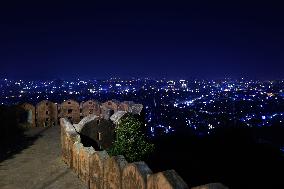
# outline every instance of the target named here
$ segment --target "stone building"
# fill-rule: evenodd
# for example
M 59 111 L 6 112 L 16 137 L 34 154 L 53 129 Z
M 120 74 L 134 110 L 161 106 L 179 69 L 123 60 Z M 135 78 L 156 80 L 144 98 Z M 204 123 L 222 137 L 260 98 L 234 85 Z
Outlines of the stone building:
M 38 127 L 42 127 L 53 126 L 57 125 L 58 121 L 57 104 L 54 103 L 46 100 L 44 100 L 40 102 L 36 105 L 36 122 Z
M 19 106 L 22 108 L 26 111 L 25 119 L 28 125 L 28 127 L 36 127 L 35 116 L 35 108 L 32 104 L 26 103 L 24 103 Z
M 81 115 L 80 113 L 81 118 L 84 117 L 88 116 L 89 115 L 93 115 L 100 116 L 101 112 L 100 108 L 100 104 L 96 101 L 92 100 L 87 100 L 89 101 L 83 102 L 81 104 Z
M 64 101 L 58 108 L 58 113 L 60 118 L 67 118 L 72 123 L 78 123 L 80 120 L 80 107 L 79 103 L 73 100 L 66 100 L 68 101 Z

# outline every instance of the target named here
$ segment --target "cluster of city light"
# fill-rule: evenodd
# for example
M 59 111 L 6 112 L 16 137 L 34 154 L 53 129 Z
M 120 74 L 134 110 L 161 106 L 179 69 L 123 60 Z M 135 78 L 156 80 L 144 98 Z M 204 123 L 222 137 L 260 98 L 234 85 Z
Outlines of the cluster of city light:
M 43 99 L 65 98 L 84 99 L 102 97 L 111 94 L 119 96 L 132 97 L 142 104 L 146 104 L 146 116 L 147 126 L 153 127 L 153 132 L 155 132 L 155 128 L 163 128 L 166 133 L 175 130 L 168 127 L 175 123 L 167 123 L 160 121 L 166 118 L 179 122 L 184 121 L 185 124 L 197 130 L 200 124 L 204 125 L 210 130 L 212 130 L 222 123 L 214 118 L 223 115 L 227 116 L 231 120 L 239 120 L 251 126 L 250 120 L 255 119 L 261 120 L 261 125 L 269 125 L 271 121 L 277 118 L 281 124 L 284 118 L 280 112 L 271 112 L 265 113 L 269 103 L 273 101 L 277 104 L 281 103 L 284 97 L 284 86 L 283 81 L 271 81 L 235 80 L 226 79 L 217 81 L 213 80 L 191 80 L 181 79 L 177 80 L 163 79 L 137 78 L 126 79 L 114 78 L 106 80 L 83 80 L 79 79 L 72 81 L 57 80 L 53 81 L 35 81 L 9 80 L 8 78 L 0 80 L 1 104 L 8 104 L 20 102 L 23 98 L 35 103 Z M 190 110 L 196 111 L 196 115 L 193 117 L 184 116 L 184 117 L 178 115 Z M 173 111 L 177 111 L 176 115 L 168 115 Z M 240 108 L 233 108 L 239 104 L 243 104 Z M 152 114 L 153 110 L 161 112 Z M 203 118 L 207 116 L 211 118 L 207 120 Z M 147 96 L 151 96 L 146 100 Z

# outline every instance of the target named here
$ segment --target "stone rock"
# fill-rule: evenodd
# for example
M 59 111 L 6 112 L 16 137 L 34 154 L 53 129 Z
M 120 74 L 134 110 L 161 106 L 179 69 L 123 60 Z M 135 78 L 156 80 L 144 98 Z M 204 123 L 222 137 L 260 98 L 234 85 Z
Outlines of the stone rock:
M 101 112 L 100 107 L 100 103 L 94 100 L 89 100 L 85 102 L 81 102 L 80 106 L 82 111 L 81 116 L 85 117 L 86 116 L 91 115 L 95 115 L 100 116 Z
M 69 121 L 73 123 L 78 123 L 80 120 L 80 107 L 79 103 L 73 100 L 69 100 L 65 101 L 58 106 L 59 113 L 59 117 L 64 118 L 68 118 Z
M 147 180 L 147 189 L 187 189 L 189 188 L 187 185 L 179 175 L 173 170 L 169 170 L 165 171 L 150 175 Z
M 104 185 L 104 166 L 105 162 L 109 157 L 108 153 L 105 151 L 97 151 L 91 156 L 90 165 L 90 189 L 103 189 Z
M 117 125 L 122 117 L 128 112 L 125 111 L 118 111 L 114 113 L 110 118 L 110 119 L 113 123 Z
M 56 104 L 52 102 L 47 100 L 44 100 L 40 102 L 36 105 L 37 122 L 37 126 L 40 127 L 54 126 L 58 124 L 58 115 L 57 104 Z
M 91 156 L 95 153 L 94 149 L 91 147 L 82 147 L 81 149 L 80 147 L 79 158 L 79 170 L 78 174 L 80 179 L 88 186 L 89 186 L 90 178 L 90 160 Z
M 104 189 L 122 189 L 122 182 L 121 184 L 122 176 L 122 172 L 126 165 L 128 164 L 124 157 L 125 156 L 119 155 L 117 156 L 113 156 L 106 160 L 105 164 L 104 179 L 105 183 L 104 185 Z
M 201 186 L 193 187 L 190 189 L 227 189 L 229 188 L 220 183 L 208 183 L 210 184 L 203 185 Z
M 152 172 L 145 162 L 135 162 L 129 164 L 124 168 L 122 178 L 122 188 L 125 189 L 131 189 L 135 188 L 136 189 L 146 189 L 147 187 L 147 179 L 148 175 L 152 174 Z
M 65 163 L 70 167 L 72 167 L 72 156 L 73 144 L 80 138 L 78 134 L 75 131 L 70 122 L 63 118 L 63 119 L 60 120 L 61 132 L 61 140 L 62 154 L 62 158 Z
M 78 175 L 79 173 L 79 156 L 81 148 L 83 148 L 83 145 L 78 141 L 77 141 L 73 144 L 72 157 L 72 168 L 74 172 Z
M 79 134 L 81 131 L 87 123 L 91 122 L 97 119 L 99 119 L 99 116 L 94 115 L 90 115 L 85 117 L 77 124 L 74 124 L 75 129 Z
M 137 114 L 140 115 L 140 114 L 143 109 L 143 105 L 141 104 L 133 104 L 130 108 L 129 112 L 133 114 Z

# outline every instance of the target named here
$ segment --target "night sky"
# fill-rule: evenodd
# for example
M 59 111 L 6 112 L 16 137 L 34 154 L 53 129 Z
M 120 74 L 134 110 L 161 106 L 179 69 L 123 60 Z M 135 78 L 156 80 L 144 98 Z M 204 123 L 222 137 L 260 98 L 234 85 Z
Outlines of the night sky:
M 9 1 L 9 4 L 0 3 L 0 77 L 25 79 L 78 78 L 107 78 L 115 76 L 124 77 L 136 77 L 201 78 L 246 77 L 264 79 L 284 78 L 284 6 L 269 1 L 263 2 L 234 1 L 193 1 L 181 2 L 135 1 L 129 2 L 100 0 L 102 1 L 92 1 L 92 4 L 81 1 L 60 3 L 51 3 L 51 1 L 22 2 Z

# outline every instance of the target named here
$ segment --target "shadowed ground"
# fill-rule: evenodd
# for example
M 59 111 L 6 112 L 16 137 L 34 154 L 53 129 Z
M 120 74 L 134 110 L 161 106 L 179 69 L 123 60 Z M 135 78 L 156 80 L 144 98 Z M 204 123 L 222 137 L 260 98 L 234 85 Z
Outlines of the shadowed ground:
M 25 133 L 30 137 L 34 137 L 37 136 L 36 140 L 30 146 L 16 154 L 1 162 L 0 163 L 0 189 L 41 189 L 45 188 L 50 189 L 61 189 L 65 188 L 72 189 L 77 189 L 81 188 L 85 189 L 86 187 L 69 168 L 65 165 L 61 159 L 60 136 L 60 131 L 59 127 L 52 127 L 47 129 L 43 128 L 39 128 L 31 129 Z

